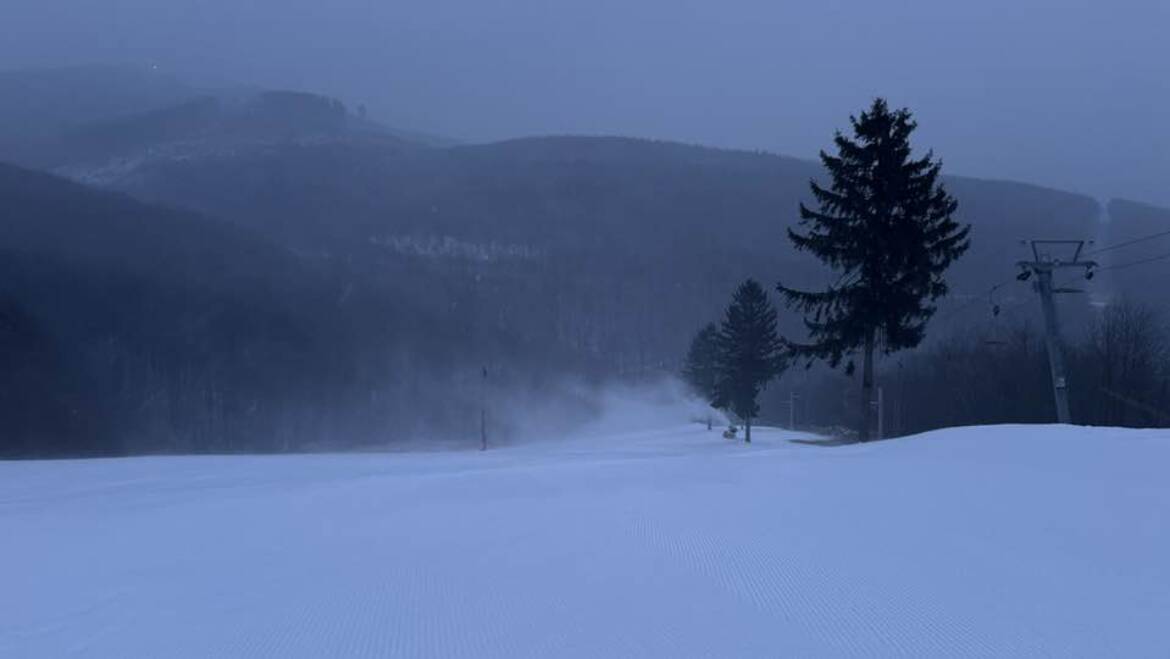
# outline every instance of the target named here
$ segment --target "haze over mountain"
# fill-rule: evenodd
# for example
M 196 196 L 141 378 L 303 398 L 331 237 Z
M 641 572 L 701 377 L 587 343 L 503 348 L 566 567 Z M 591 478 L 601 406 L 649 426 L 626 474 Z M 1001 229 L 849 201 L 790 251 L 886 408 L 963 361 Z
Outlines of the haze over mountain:
M 873 3 L 859 0 L 806 3 L 665 1 L 616 2 L 427 0 L 314 2 L 309 0 L 199 1 L 112 0 L 100 3 L 8 0 L 0 42 L 0 68 L 110 62 L 150 66 L 214 87 L 232 81 L 265 87 L 311 90 L 368 106 L 372 115 L 404 128 L 480 141 L 546 134 L 613 134 L 773 151 L 810 159 L 854 110 L 878 94 L 914 108 L 923 126 L 918 140 L 943 156 L 951 173 L 1027 181 L 1091 194 L 1170 206 L 1170 134 L 1161 118 L 1170 102 L 1169 4 L 1161 0 L 1075 1 L 1060 0 Z
M 491 369 L 493 396 L 535 407 L 582 391 L 556 392 L 557 381 L 643 381 L 674 372 L 694 327 L 717 317 L 729 291 L 745 277 L 816 284 L 825 278 L 821 267 L 794 253 L 783 235 L 819 168 L 812 162 L 766 154 L 627 138 L 565 137 L 519 139 L 483 145 L 442 146 L 389 131 L 333 98 L 303 92 L 248 90 L 210 92 L 168 82 L 162 89 L 185 90 L 178 100 L 145 92 L 159 87 L 155 72 L 140 72 L 142 88 L 120 96 L 108 87 L 98 112 L 59 117 L 29 138 L 10 133 L 23 162 L 92 186 L 0 165 L 0 195 L 5 201 L 0 349 L 14 359 L 2 405 L 20 423 L 3 452 L 44 454 L 286 449 L 463 436 L 470 428 L 480 365 Z M 970 323 L 988 323 L 988 287 L 1013 275 L 1021 237 L 1050 234 L 1091 236 L 1114 242 L 1170 226 L 1170 213 L 1120 200 L 1109 205 L 1110 222 L 1101 225 L 1102 206 L 1086 196 L 1016 183 L 951 177 L 946 183 L 961 201 L 959 218 L 974 225 L 974 247 L 952 272 L 953 293 L 935 327 L 937 337 Z M 1121 294 L 1155 295 L 1165 262 L 1098 279 L 1093 290 L 1100 300 Z M 999 293 L 1027 317 L 1035 306 L 1025 287 Z M 95 92 L 57 72 L 38 88 L 62 84 L 80 100 Z M 1066 311 L 1083 316 L 1088 299 L 1063 300 Z M 783 330 L 799 336 L 799 319 L 785 312 Z M 842 413 L 831 408 L 816 419 L 829 424 Z M 127 192 L 150 205 L 90 188 Z M 495 427 L 506 438 L 509 420 L 499 417 Z
M 21 423 L 3 452 L 44 454 L 289 449 L 467 436 L 482 392 L 481 367 L 490 370 L 493 395 L 530 408 L 583 397 L 578 383 L 644 382 L 675 373 L 694 329 L 720 316 L 730 290 L 746 277 L 815 287 L 825 282 L 825 267 L 794 251 L 785 236 L 821 167 L 815 160 L 718 145 L 770 146 L 750 138 L 765 122 L 783 142 L 816 146 L 779 150 L 809 156 L 872 92 L 847 84 L 810 94 L 790 81 L 752 99 L 742 96 L 745 69 L 720 68 L 728 43 L 711 41 L 711 61 L 668 56 L 685 45 L 668 29 L 660 45 L 600 77 L 557 64 L 557 53 L 586 37 L 568 34 L 545 58 L 470 80 L 461 68 L 430 79 L 431 88 L 382 84 L 398 70 L 425 71 L 471 56 L 459 38 L 472 33 L 485 50 L 469 72 L 506 53 L 537 52 L 533 34 L 520 29 L 503 50 L 489 48 L 516 7 L 457 13 L 494 19 L 475 31 L 460 23 L 428 32 L 433 10 L 403 8 L 394 47 L 364 42 L 386 10 L 367 7 L 371 25 L 349 29 L 357 13 L 346 4 L 292 14 L 211 6 L 176 33 L 166 61 L 120 55 L 161 37 L 184 4 L 142 7 L 141 22 L 108 26 L 125 37 L 95 46 L 105 57 L 138 60 L 127 66 L 92 65 L 84 38 L 39 60 L 34 42 L 11 62 L 81 62 L 81 66 L 0 71 L 0 195 L 3 199 L 0 299 L 0 351 L 14 360 L 0 406 Z M 931 328 L 928 345 L 1002 320 L 1028 322 L 1036 313 L 1035 295 L 1013 279 L 1028 238 L 1083 238 L 1113 245 L 1170 228 L 1170 210 L 1071 184 L 1064 190 L 1007 180 L 1028 163 L 996 145 L 1013 127 L 974 119 L 990 102 L 946 109 L 926 103 L 914 147 L 943 149 L 947 187 L 959 200 L 958 220 L 972 225 L 973 248 L 947 274 L 952 288 Z M 1159 239 L 1105 253 L 1089 296 L 1061 296 L 1071 335 L 1080 336 L 1099 306 L 1128 297 L 1166 309 L 1160 283 L 1170 276 L 1166 241 Z M 1127 131 L 1146 130 L 1136 119 L 1115 130 L 1082 130 L 1044 175 L 1087 164 L 1134 178 L 1159 174 L 1158 165 L 1108 167 L 1111 151 L 1092 142 L 1106 134 L 1129 157 L 1148 153 L 1125 145 Z M 315 60 L 280 44 L 313 16 L 318 46 L 344 32 L 356 50 L 322 51 Z M 823 385 L 806 422 L 833 425 L 850 414 L 834 380 Z M 388 56 L 377 73 L 365 58 L 388 53 L 424 33 L 451 44 L 435 56 L 421 42 L 414 58 Z M 1057 112 L 1009 149 L 1048 159 L 1027 140 L 1060 133 L 1067 115 Z M 974 144 L 997 154 L 986 178 L 962 177 Z M 193 36 L 206 27 L 211 45 L 226 34 L 213 16 L 229 21 L 236 36 L 189 59 Z M 1028 414 L 980 412 L 973 422 L 1044 419 L 1044 404 L 1028 402 Z M 721 16 L 704 30 L 688 32 L 692 45 L 741 24 L 742 16 Z M 625 34 L 641 23 L 585 22 L 583 35 Z M 529 5 L 526 25 L 584 16 L 578 7 L 557 15 Z M 600 79 L 629 88 L 602 101 L 563 104 L 598 92 Z M 510 90 L 468 104 L 455 96 L 483 90 L 494 79 Z M 784 386 L 813 392 L 817 374 L 793 373 Z M 797 313 L 783 312 L 780 330 L 797 338 L 804 331 Z M 786 403 L 775 389 L 763 401 L 766 419 Z M 685 93 L 670 93 L 681 68 L 690 67 Z M 132 6 L 123 1 L 94 19 L 98 25 Z M 623 51 L 591 49 L 591 67 Z M 704 10 L 683 4 L 672 17 L 693 19 Z M 540 65 L 553 67 L 551 78 L 521 79 Z M 501 438 L 520 431 L 502 417 L 495 422 Z M 1124 97 L 1130 102 L 1158 92 L 1155 83 Z M 1042 377 L 1035 377 L 1026 395 L 1045 398 Z M 658 104 L 654 121 L 638 113 L 652 98 Z M 459 142 L 426 132 L 450 135 L 503 140 Z M 288 29 L 259 30 L 261 15 Z M 944 414 L 909 427 L 945 426 Z M 911 88 L 923 62 L 905 68 Z M 780 111 L 773 107 L 779 89 L 790 91 Z M 832 76 L 837 64 L 829 57 L 819 73 Z M 942 63 L 935 91 L 949 87 Z M 238 66 L 216 66 L 220 57 L 238 57 Z M 349 61 L 354 71 L 324 73 Z M 565 91 L 565 75 L 584 87 Z M 87 12 L 59 16 L 62 26 Z M 703 146 L 657 138 L 682 136 Z M 838 15 L 838 28 L 860 18 Z M 512 137 L 567 131 L 586 134 Z M 792 42 L 816 45 L 807 33 Z M 256 39 L 237 38 L 252 26 Z
M 0 15 L 0 600 L 0 658 L 184 656 L 718 657 L 831 656 L 1152 656 L 1166 645 L 1170 428 L 1170 174 L 1168 0 L 258 0 L 5 0 Z

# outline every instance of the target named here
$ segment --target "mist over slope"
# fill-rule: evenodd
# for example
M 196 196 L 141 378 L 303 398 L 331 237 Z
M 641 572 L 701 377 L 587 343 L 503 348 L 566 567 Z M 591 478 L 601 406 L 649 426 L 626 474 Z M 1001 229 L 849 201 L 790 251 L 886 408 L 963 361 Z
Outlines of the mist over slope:
M 163 417 L 133 432 L 157 450 L 214 449 L 216 444 L 190 439 L 228 431 L 185 429 L 200 414 L 233 419 L 232 437 L 246 438 L 249 418 L 273 425 L 301 396 L 330 401 L 307 421 L 287 421 L 270 448 L 314 445 L 334 431 L 346 430 L 361 442 L 398 441 L 404 414 L 425 435 L 476 434 L 482 368 L 506 395 L 537 391 L 554 382 L 645 381 L 675 372 L 692 332 L 720 315 L 732 288 L 745 277 L 812 287 L 826 281 L 823 266 L 793 251 L 786 237 L 820 165 L 777 155 L 618 137 L 539 137 L 476 145 L 436 146 L 433 140 L 404 138 L 336 100 L 311 93 L 251 90 L 231 94 L 194 92 L 163 105 L 146 91 L 121 96 L 118 117 L 94 109 L 26 143 L 23 161 L 101 189 L 124 193 L 151 205 L 137 204 L 10 168 L 5 170 L 14 229 L 31 230 L 37 217 L 52 217 L 37 233 L 38 276 L 20 258 L 35 247 L 11 243 L 9 301 L 21 341 L 71 347 L 55 363 L 94 365 L 93 346 L 109 340 L 138 355 L 135 363 L 153 364 L 161 350 L 172 396 L 203 396 L 202 402 L 159 405 L 150 365 L 129 369 L 120 388 L 101 385 L 135 410 L 126 417 Z M 990 320 L 990 287 L 1013 278 L 1022 240 L 1040 237 L 1093 238 L 1112 245 L 1170 224 L 1162 209 L 1114 201 L 1104 225 L 1099 203 L 1082 195 L 1009 182 L 950 177 L 946 184 L 960 202 L 959 221 L 972 223 L 972 248 L 950 272 L 951 290 L 931 336 Z M 69 295 L 93 299 L 77 268 L 117 269 L 123 279 L 103 295 L 124 327 L 58 336 L 57 330 L 90 313 L 80 304 L 74 317 L 42 310 L 46 277 L 67 278 Z M 1097 301 L 1131 294 L 1166 304 L 1149 284 L 1170 271 L 1156 261 L 1091 283 Z M 166 264 L 177 249 L 192 266 L 181 285 L 206 291 L 198 296 L 167 296 L 170 274 L 126 266 L 147 258 Z M 225 346 L 266 346 L 273 369 L 223 354 L 188 377 L 179 365 Z M 1028 311 L 1035 307 L 1026 285 L 1003 288 L 993 302 Z M 79 265 L 71 259 L 87 235 L 102 237 L 103 261 Z M 139 322 L 130 290 L 167 303 Z M 1073 324 L 1091 316 L 1088 296 L 1061 301 Z M 133 330 L 179 348 L 152 348 L 127 336 L 125 327 L 169 327 L 182 329 Z M 218 285 L 224 271 L 250 272 L 248 286 Z M 781 312 L 781 329 L 794 337 L 803 331 L 796 315 Z M 182 217 L 181 229 L 161 231 L 156 216 Z M 221 449 L 255 447 L 251 440 L 220 439 Z M 246 320 L 275 306 L 281 321 Z M 260 258 L 237 246 L 242 242 L 260 249 Z M 187 413 L 163 412 L 186 404 Z M 301 393 L 284 396 L 293 382 Z M 777 413 L 766 399 L 765 415 Z
M 278 450 L 400 441 L 419 432 L 440 440 L 471 421 L 473 394 L 458 387 L 454 365 L 468 362 L 472 346 L 445 319 L 402 299 L 386 300 L 380 290 L 319 263 L 304 259 L 250 231 L 218 220 L 140 202 L 36 172 L 0 165 L 0 197 L 5 201 L 0 231 L 0 350 L 8 365 L 0 375 L 0 413 L 6 421 L 0 456 Z M 523 351 L 489 328 L 481 332 L 482 342 L 526 365 Z

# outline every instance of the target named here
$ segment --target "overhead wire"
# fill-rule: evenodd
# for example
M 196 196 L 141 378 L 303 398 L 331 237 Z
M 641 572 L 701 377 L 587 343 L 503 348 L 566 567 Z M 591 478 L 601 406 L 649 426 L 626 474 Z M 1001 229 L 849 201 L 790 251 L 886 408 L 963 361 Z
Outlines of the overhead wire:
M 1107 246 L 1089 251 L 1081 256 L 1091 256 L 1109 251 L 1126 247 L 1132 245 L 1137 244 L 1162 237 L 1170 236 L 1170 229 L 1145 236 L 1129 240 L 1116 244 Z
M 1170 236 L 1170 229 L 1088 251 L 1080 256 L 1091 256 L 1127 247 L 1163 237 Z M 988 290 L 986 296 L 987 301 L 992 305 L 993 311 L 996 315 L 1005 311 L 1014 309 L 1027 303 L 1026 299 L 1007 306 L 998 305 L 991 299 L 996 291 L 1005 286 L 1020 281 L 1017 277 L 1002 281 L 991 286 Z M 985 296 L 972 296 L 970 300 L 958 306 L 947 310 L 933 319 L 936 322 L 945 321 L 984 301 Z M 1170 253 L 1122 264 L 1099 267 L 1095 270 L 1104 271 L 1119 270 L 1149 263 L 1170 259 Z M 1074 282 L 1077 278 L 1072 278 L 1055 285 L 1059 287 L 1065 287 Z
M 1097 268 L 1100 270 L 1119 270 L 1131 267 L 1159 261 L 1170 259 L 1170 253 L 1162 254 L 1161 255 L 1137 260 L 1131 262 Z

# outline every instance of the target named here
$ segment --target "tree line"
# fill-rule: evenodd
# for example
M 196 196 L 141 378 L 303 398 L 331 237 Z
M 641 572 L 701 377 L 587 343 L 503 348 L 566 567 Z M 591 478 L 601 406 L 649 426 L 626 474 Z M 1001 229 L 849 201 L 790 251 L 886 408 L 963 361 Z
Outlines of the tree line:
M 910 434 L 947 426 L 1002 423 L 1049 423 L 1055 416 L 1052 388 L 1042 334 L 1035 323 L 1022 321 L 1001 330 L 987 327 L 956 333 L 884 369 L 890 425 L 897 434 Z M 1152 307 L 1123 298 L 1102 308 L 1083 333 L 1066 345 L 1066 363 L 1072 421 L 1077 424 L 1134 427 L 1164 427 L 1170 424 L 1170 334 L 1163 319 Z
M 941 165 L 930 152 L 919 158 L 912 157 L 911 136 L 917 125 L 908 109 L 893 110 L 879 97 L 859 116 L 850 118 L 852 137 L 838 132 L 834 138 L 836 153 L 820 152 L 820 159 L 831 180 L 827 188 L 814 180 L 809 183 L 817 207 L 799 206 L 799 228 L 788 228 L 788 238 L 797 250 L 810 253 L 830 269 L 835 279 L 826 289 L 807 291 L 780 283 L 775 286 L 787 307 L 802 314 L 807 336 L 799 340 L 777 335 L 777 312 L 756 280 L 746 280 L 736 291 L 720 327 L 706 326 L 693 340 L 683 372 L 690 385 L 716 408 L 730 411 L 745 424 L 745 439 L 750 442 L 751 421 L 759 414 L 758 393 L 793 360 L 822 361 L 834 368 L 843 365 L 849 375 L 861 359 L 861 402 L 854 426 L 859 441 L 872 438 L 875 353 L 889 354 L 920 345 L 937 307 L 933 303 L 949 291 L 944 273 L 968 249 L 970 226 L 960 226 L 953 217 L 959 205 L 940 181 Z
M 1055 415 L 1053 383 L 1043 334 L 1030 324 L 965 330 L 923 345 L 938 299 L 948 294 L 947 269 L 970 248 L 970 228 L 953 220 L 959 204 L 939 181 L 941 167 L 931 154 L 912 158 L 910 137 L 917 126 L 908 110 L 893 110 L 880 98 L 858 117 L 850 117 L 852 135 L 835 134 L 835 153 L 820 153 L 830 184 L 810 183 L 816 207 L 799 206 L 799 224 L 786 232 L 795 249 L 814 255 L 828 269 L 833 284 L 810 292 L 778 282 L 775 289 L 785 306 L 801 316 L 805 337 L 783 336 L 776 331 L 778 313 L 757 281 L 747 279 L 736 291 L 721 323 L 704 326 L 694 337 L 681 370 L 685 380 L 698 395 L 744 424 L 749 442 L 751 425 L 761 412 L 760 393 L 794 363 L 817 368 L 817 375 L 804 379 L 801 416 L 806 427 L 833 428 L 843 419 L 852 419 L 851 433 L 861 442 L 872 438 L 879 403 L 873 394 L 881 370 L 885 435 L 904 435 L 957 425 L 1052 422 Z M 1073 423 L 1133 427 L 1170 426 L 1170 332 L 1155 307 L 1123 297 L 1094 312 L 1082 337 L 1065 346 Z M 842 396 L 842 386 L 850 386 L 860 365 L 860 396 Z M 922 346 L 908 355 L 876 365 L 875 358 Z

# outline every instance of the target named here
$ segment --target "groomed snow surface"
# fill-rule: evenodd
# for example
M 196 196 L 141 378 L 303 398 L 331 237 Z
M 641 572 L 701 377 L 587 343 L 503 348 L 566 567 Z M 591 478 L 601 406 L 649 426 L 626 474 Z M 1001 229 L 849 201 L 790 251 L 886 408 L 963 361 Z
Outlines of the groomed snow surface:
M 0 464 L 0 657 L 546 657 L 1019 656 L 1166 657 L 1170 651 L 1170 432 L 1043 426 L 968 427 L 875 444 L 831 448 L 790 443 L 791 433 L 760 429 L 753 445 L 729 442 L 699 426 L 539 443 L 487 451 L 248 457 L 170 457 Z

